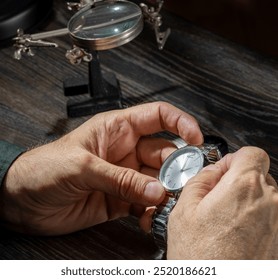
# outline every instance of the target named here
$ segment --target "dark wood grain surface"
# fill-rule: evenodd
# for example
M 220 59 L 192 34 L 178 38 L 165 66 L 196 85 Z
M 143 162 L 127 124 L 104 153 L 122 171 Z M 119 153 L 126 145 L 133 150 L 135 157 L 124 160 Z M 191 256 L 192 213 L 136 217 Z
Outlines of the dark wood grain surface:
M 100 59 L 103 71 L 113 71 L 121 83 L 124 105 L 129 106 L 144 102 L 159 100 L 170 102 L 195 116 L 205 134 L 214 134 L 224 137 L 227 141 L 232 152 L 245 145 L 253 145 L 263 148 L 269 153 L 271 160 L 271 172 L 277 181 L 278 176 L 278 66 L 276 58 L 263 56 L 197 27 L 169 13 L 164 13 L 164 25 L 172 27 L 172 33 L 163 51 L 158 51 L 153 33 L 148 27 L 132 42 L 112 50 L 100 52 Z M 34 57 L 17 61 L 13 59 L 13 48 L 0 48 L 0 138 L 18 144 L 29 147 L 55 139 L 76 127 L 90 117 L 75 118 L 71 119 L 67 117 L 66 110 L 67 97 L 63 96 L 63 82 L 66 78 L 87 76 L 87 64 L 75 66 L 69 64 L 65 58 L 65 51 L 71 47 L 70 39 L 66 36 L 54 39 L 59 43 L 60 48 L 39 50 Z M 96 226 L 86 230 L 60 237 L 33 237 L 9 232 L 1 229 L 0 238 L 0 259 L 153 259 L 156 253 L 156 248 L 150 235 L 145 234 L 139 229 L 136 218 L 130 217 Z M 63 0 L 55 0 L 54 15 L 44 30 L 50 30 L 64 27 L 72 14 L 65 9 Z

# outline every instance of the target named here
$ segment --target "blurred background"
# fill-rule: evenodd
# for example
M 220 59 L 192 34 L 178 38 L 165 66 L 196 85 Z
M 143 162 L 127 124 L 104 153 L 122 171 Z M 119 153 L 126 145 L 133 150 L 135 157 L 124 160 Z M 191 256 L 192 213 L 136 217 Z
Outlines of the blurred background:
M 165 7 L 169 10 L 193 22 L 198 25 L 234 41 L 266 54 L 271 55 L 278 56 L 278 15 L 278 0 L 181 0 L 165 0 Z

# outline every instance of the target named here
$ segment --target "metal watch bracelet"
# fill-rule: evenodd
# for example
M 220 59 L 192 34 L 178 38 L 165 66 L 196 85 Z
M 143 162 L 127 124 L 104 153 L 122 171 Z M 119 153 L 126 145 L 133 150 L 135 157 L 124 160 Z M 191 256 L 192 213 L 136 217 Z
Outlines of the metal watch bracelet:
M 152 228 L 152 232 L 155 242 L 160 249 L 164 251 L 166 251 L 167 247 L 167 230 L 168 218 L 172 210 L 176 204 L 178 199 L 173 196 L 169 196 L 172 194 L 167 194 L 164 201 L 159 206 L 158 205 L 153 217 Z

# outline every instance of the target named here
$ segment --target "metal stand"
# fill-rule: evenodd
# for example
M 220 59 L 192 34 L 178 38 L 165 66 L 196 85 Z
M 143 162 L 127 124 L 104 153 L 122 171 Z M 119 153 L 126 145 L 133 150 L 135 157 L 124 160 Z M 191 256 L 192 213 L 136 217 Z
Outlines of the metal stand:
M 77 103 L 73 100 L 69 100 L 67 104 L 67 113 L 69 117 L 77 117 L 97 114 L 97 113 L 114 109 L 118 109 L 123 108 L 121 100 L 121 93 L 120 86 L 118 81 L 113 73 L 106 73 L 102 75 L 101 69 L 98 56 L 98 52 L 92 52 L 93 58 L 88 64 L 88 70 L 89 78 L 88 80 L 80 79 L 70 79 L 64 82 L 64 92 L 65 96 L 74 96 L 78 95 L 89 94 L 90 96 L 87 100 Z

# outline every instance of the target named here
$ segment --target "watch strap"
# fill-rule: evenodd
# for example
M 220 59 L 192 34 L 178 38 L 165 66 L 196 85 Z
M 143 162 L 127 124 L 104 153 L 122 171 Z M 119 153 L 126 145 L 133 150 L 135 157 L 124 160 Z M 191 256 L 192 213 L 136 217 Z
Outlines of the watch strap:
M 168 219 L 171 212 L 177 202 L 177 199 L 173 196 L 172 195 L 167 193 L 165 198 L 163 202 L 158 206 L 154 214 L 152 222 L 152 233 L 155 241 L 160 250 L 166 251 L 167 247 L 167 231 Z

